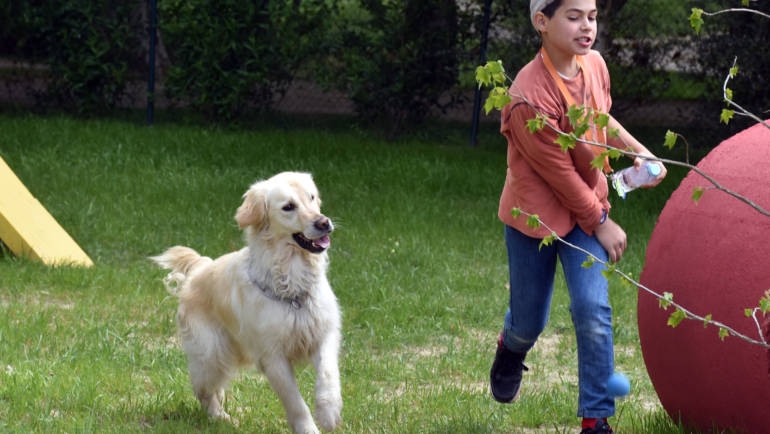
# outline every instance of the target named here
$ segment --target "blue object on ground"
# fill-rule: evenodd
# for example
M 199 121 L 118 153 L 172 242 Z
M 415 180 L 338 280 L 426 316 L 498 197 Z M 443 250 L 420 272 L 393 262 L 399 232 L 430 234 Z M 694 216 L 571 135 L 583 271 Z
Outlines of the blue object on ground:
M 627 395 L 630 391 L 630 384 L 628 378 L 624 374 L 615 372 L 611 375 L 608 381 L 607 385 L 607 389 L 610 396 L 615 397 L 621 397 Z

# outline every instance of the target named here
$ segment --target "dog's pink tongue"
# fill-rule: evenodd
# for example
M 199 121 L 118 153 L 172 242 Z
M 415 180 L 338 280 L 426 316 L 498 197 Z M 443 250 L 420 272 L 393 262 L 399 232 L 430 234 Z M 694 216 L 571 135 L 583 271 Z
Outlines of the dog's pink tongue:
M 325 249 L 329 247 L 331 243 L 330 238 L 329 236 L 325 235 L 315 240 L 314 239 L 314 244 L 318 245 L 320 247 Z

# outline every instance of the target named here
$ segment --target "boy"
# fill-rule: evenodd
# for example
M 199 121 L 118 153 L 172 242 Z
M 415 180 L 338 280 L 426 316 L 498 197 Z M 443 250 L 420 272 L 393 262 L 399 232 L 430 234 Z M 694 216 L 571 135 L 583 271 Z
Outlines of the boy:
M 604 261 L 619 262 L 626 247 L 626 233 L 609 217 L 608 186 L 603 171 L 590 166 L 596 154 L 593 146 L 580 142 L 566 153 L 555 143 L 556 133 L 547 127 L 533 134 L 526 127 L 526 121 L 535 118 L 537 112 L 520 97 L 525 98 L 560 131 L 573 131 L 566 113 L 571 104 L 590 106 L 597 111 L 608 113 L 611 105 L 609 73 L 600 54 L 591 49 L 597 33 L 596 0 L 530 0 L 531 22 L 542 37 L 542 48 L 532 61 L 519 72 L 510 90 L 513 100 L 501 113 L 501 132 L 508 141 L 508 168 L 499 208 L 499 217 L 505 224 L 505 236 L 509 259 L 510 299 L 490 376 L 492 394 L 496 400 L 506 403 L 513 401 L 519 390 L 526 353 L 532 348 L 547 323 L 557 258 L 561 261 L 571 301 L 570 308 L 577 339 L 579 390 L 577 415 L 583 419 L 581 434 L 613 433 L 606 420 L 615 412 L 614 400 L 607 392 L 607 381 L 614 370 L 611 308 L 608 302 L 608 286 L 599 264 L 587 269 L 581 267 L 587 256 L 560 242 L 539 248 L 541 239 L 551 234 L 544 226 L 534 230 L 526 225 L 526 218 L 514 219 L 511 214 L 513 207 L 536 215 L 563 239 L 585 249 Z M 604 132 L 593 129 L 589 139 L 623 149 L 629 147 L 638 154 L 655 158 L 646 148 L 629 134 L 614 118 L 610 117 L 609 127 L 619 130 L 619 138 L 607 140 Z M 661 173 L 649 187 L 657 185 L 667 174 L 664 166 Z M 640 166 L 643 160 L 636 157 L 634 164 Z

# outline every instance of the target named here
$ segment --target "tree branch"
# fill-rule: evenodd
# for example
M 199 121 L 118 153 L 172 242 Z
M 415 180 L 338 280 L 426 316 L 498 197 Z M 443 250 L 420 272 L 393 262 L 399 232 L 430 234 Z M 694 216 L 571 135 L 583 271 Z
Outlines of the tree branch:
M 730 72 L 725 79 L 723 86 L 723 97 L 726 102 L 730 105 L 734 106 L 739 110 L 739 114 L 749 117 L 769 129 L 770 129 L 770 125 L 769 125 L 763 120 L 736 103 L 728 96 L 727 87 L 729 80 L 734 76 Z M 733 66 L 731 69 L 736 67 L 737 61 L 737 57 L 733 61 Z
M 703 15 L 710 16 L 714 16 L 719 15 L 724 13 L 735 12 L 742 12 L 753 13 L 764 17 L 770 19 L 770 15 L 754 9 L 744 8 L 730 8 L 714 12 L 709 12 L 703 11 Z

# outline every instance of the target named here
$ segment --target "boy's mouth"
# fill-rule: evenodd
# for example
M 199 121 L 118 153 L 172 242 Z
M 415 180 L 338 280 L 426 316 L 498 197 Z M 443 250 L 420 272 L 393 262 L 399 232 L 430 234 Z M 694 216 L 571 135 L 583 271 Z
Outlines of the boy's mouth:
M 589 37 L 582 37 L 577 39 L 577 42 L 581 45 L 585 46 L 590 47 L 592 43 L 592 39 Z

